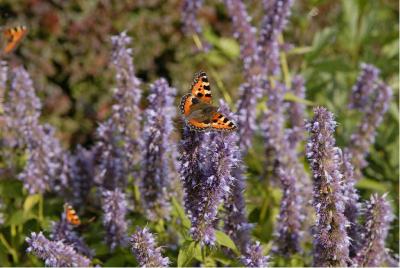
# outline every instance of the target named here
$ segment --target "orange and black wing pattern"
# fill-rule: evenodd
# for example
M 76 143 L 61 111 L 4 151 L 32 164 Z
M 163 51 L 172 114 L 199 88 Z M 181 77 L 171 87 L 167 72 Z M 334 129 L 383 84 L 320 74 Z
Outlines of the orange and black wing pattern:
M 3 30 L 3 37 L 5 40 L 5 45 L 3 49 L 3 52 L 7 54 L 13 51 L 25 36 L 27 32 L 27 28 L 24 26 L 16 26 L 18 27 L 13 27 Z
M 210 127 L 213 129 L 223 131 L 232 131 L 237 129 L 237 127 L 235 123 L 231 120 L 227 118 L 227 117 L 220 113 L 215 113 L 212 118 Z
M 71 224 L 76 226 L 81 224 L 81 222 L 76 212 L 72 207 L 71 205 L 67 204 L 65 204 L 64 207 L 65 213 L 65 217 L 68 223 L 69 222 Z
M 191 91 L 192 95 L 200 99 L 200 101 L 210 104 L 212 102 L 212 98 L 210 84 L 208 80 L 207 74 L 204 72 L 199 72 L 195 74 L 193 83 L 191 87 Z

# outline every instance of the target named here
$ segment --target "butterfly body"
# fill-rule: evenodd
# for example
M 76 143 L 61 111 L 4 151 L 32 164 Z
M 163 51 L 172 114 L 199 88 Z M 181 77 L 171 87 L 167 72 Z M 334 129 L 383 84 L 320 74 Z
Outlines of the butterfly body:
M 76 226 L 81 224 L 81 222 L 76 212 L 71 205 L 67 204 L 65 204 L 64 207 L 65 217 L 68 223 L 69 222 L 71 224 Z
M 183 96 L 181 100 L 180 107 L 181 114 L 184 116 L 186 124 L 188 125 L 191 130 L 202 131 L 214 130 L 223 131 L 232 131 L 238 129 L 235 123 L 224 115 L 218 112 L 218 107 L 212 105 L 212 97 L 207 75 L 203 72 L 200 72 L 195 75 L 194 81 L 191 87 L 191 92 Z
M 22 40 L 25 36 L 27 32 L 27 28 L 24 26 L 16 26 L 18 27 L 13 27 L 3 30 L 3 39 L 4 37 L 6 43 L 3 49 L 3 53 L 7 54 L 13 51 Z

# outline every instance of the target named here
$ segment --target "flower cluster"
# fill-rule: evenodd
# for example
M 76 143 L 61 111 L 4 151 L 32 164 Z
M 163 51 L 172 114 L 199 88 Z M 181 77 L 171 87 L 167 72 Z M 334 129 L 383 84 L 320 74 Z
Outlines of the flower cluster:
M 240 258 L 242 263 L 247 267 L 266 267 L 269 265 L 268 260 L 269 262 L 269 257 L 263 255 L 262 248 L 259 242 L 258 241 L 252 245 L 248 245 L 245 251 L 245 255 Z
M 45 265 L 51 267 L 87 267 L 90 265 L 90 261 L 88 258 L 77 253 L 72 246 L 66 244 L 62 241 L 51 241 L 46 238 L 42 233 L 43 232 L 38 233 L 32 232 L 30 237 L 26 237 L 26 241 L 30 247 L 26 248 L 28 253 L 32 253 L 45 261 Z
M 366 212 L 365 215 L 365 236 L 363 244 L 356 257 L 357 266 L 368 267 L 377 267 L 383 265 L 388 255 L 385 246 L 385 242 L 390 226 L 390 224 L 394 217 L 390 203 L 386 199 L 386 194 L 381 196 L 373 194 L 370 199 L 365 205 Z
M 145 123 L 142 135 L 143 144 L 142 153 L 143 151 L 142 160 L 141 180 L 139 186 L 144 207 L 149 218 L 154 219 L 167 217 L 169 213 L 168 190 L 171 181 L 170 174 L 170 162 L 171 156 L 170 152 L 174 149 L 170 146 L 172 129 L 172 119 L 175 115 L 175 109 L 173 102 L 176 90 L 170 87 L 165 79 L 158 79 L 150 88 L 150 95 L 147 97 L 149 105 L 144 114 Z
M 348 221 L 344 215 L 345 207 L 345 201 L 343 195 L 343 189 L 341 182 L 343 176 L 340 172 L 340 149 L 335 146 L 335 140 L 333 136 L 336 125 L 332 114 L 323 107 L 318 107 L 314 109 L 314 117 L 306 126 L 310 134 L 309 140 L 307 144 L 307 155 L 312 169 L 314 184 L 314 190 L 313 203 L 317 217 L 314 232 L 314 266 L 347 266 L 350 261 L 349 256 L 349 238 L 346 232 Z
M 374 66 L 369 64 L 361 63 L 361 71 L 356 83 L 353 87 L 349 105 L 350 108 L 363 110 L 367 108 L 370 103 L 370 96 L 374 89 L 377 82 L 380 71 Z
M 146 228 L 138 228 L 135 233 L 131 236 L 130 240 L 131 248 L 132 246 L 132 251 L 136 257 L 138 262 L 141 267 L 167 267 L 169 263 L 169 258 L 161 256 L 161 248 L 157 247 L 155 239 L 153 234 Z
M 260 57 L 262 60 L 261 64 L 265 70 L 265 73 L 272 75 L 278 75 L 280 71 L 279 58 L 279 47 L 278 38 L 287 23 L 287 19 L 290 14 L 290 9 L 292 5 L 293 1 L 291 0 L 273 0 L 275 1 L 264 0 L 265 15 L 262 22 L 260 32 L 260 37 L 258 42 Z
M 126 219 L 127 209 L 127 203 L 125 195 L 118 187 L 114 190 L 108 190 L 104 189 L 102 192 L 102 206 L 104 214 L 103 217 L 103 224 L 106 231 L 106 235 L 105 240 L 107 245 L 109 245 L 110 249 L 113 250 L 118 246 L 127 246 L 127 233 L 128 223 Z
M 376 86 L 375 92 L 372 93 L 371 102 L 368 106 L 364 108 L 364 115 L 356 131 L 351 136 L 349 149 L 352 156 L 352 163 L 355 169 L 355 177 L 358 181 L 361 177 L 361 169 L 366 166 L 365 156 L 369 153 L 369 148 L 375 139 L 377 126 L 379 126 L 387 109 L 388 109 L 392 94 L 392 89 L 388 86 L 381 82 L 379 82 Z

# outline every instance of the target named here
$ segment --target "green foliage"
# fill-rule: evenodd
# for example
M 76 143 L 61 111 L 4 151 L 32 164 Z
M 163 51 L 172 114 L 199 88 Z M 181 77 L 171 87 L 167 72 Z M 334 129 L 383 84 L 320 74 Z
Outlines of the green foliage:
M 206 1 L 199 18 L 204 28 L 204 39 L 213 47 L 207 52 L 199 52 L 200 37 L 185 36 L 182 32 L 180 18 L 180 1 L 83 1 L 21 1 L 5 0 L 0 3 L 1 25 L 27 24 L 30 32 L 15 54 L 9 57 L 10 65 L 21 63 L 27 67 L 44 104 L 43 120 L 55 126 L 65 147 L 73 149 L 78 144 L 90 145 L 94 143 L 94 132 L 98 122 L 107 118 L 112 103 L 113 73 L 109 66 L 110 36 L 124 30 L 133 38 L 136 72 L 145 83 L 153 81 L 163 75 L 183 94 L 188 89 L 193 73 L 201 69 L 209 72 L 215 98 L 224 98 L 233 108 L 238 95 L 238 87 L 243 81 L 238 43 L 232 36 L 231 24 L 223 7 L 216 1 Z M 307 91 L 306 100 L 299 99 L 290 94 L 285 97 L 285 101 L 327 106 L 336 116 L 339 123 L 336 134 L 338 146 L 347 146 L 349 138 L 361 115 L 347 109 L 347 100 L 358 73 L 360 62 L 372 63 L 382 70 L 381 76 L 395 91 L 390 108 L 378 130 L 377 138 L 367 158 L 369 165 L 364 171 L 364 177 L 357 185 L 364 200 L 373 192 L 388 192 L 397 216 L 399 209 L 399 152 L 398 57 L 398 5 L 393 1 L 333 0 L 296 1 L 284 38 L 296 47 L 286 55 L 291 75 L 301 73 L 305 78 Z M 49 230 L 51 221 L 59 219 L 63 200 L 51 194 L 29 196 L 16 178 L 7 176 L 0 179 L 0 196 L 4 206 L 0 211 L 4 215 L 5 223 L 0 225 L 0 263 L 4 266 L 43 266 L 42 262 L 26 252 L 25 237 L 32 231 Z M 158 235 L 159 245 L 165 245 L 165 254 L 176 266 L 240 266 L 237 247 L 225 233 L 218 231 L 216 248 L 205 248 L 192 241 L 189 235 L 190 222 L 178 200 L 173 197 L 171 219 L 167 222 L 149 223 L 137 208 L 128 215 L 132 225 L 148 226 Z M 250 221 L 255 225 L 253 236 L 261 242 L 267 254 L 271 249 L 276 216 L 279 210 L 280 189 L 271 182 L 262 180 L 264 155 L 261 138 L 256 138 L 245 162 L 248 167 L 248 186 L 245 192 Z M 105 266 L 136 266 L 137 262 L 129 250 L 119 248 L 111 254 L 104 243 L 100 209 L 93 204 L 83 212 L 83 221 L 94 215 L 96 219 L 79 231 L 96 254 L 93 263 Z M 305 254 L 288 259 L 276 258 L 273 264 L 281 266 L 297 266 L 310 265 L 312 256 Z M 398 217 L 386 245 L 396 253 L 399 249 Z M 252 1 L 248 8 L 255 18 L 254 25 L 259 25 L 261 1 Z M 257 110 L 266 109 L 261 102 Z M 0 169 L 5 165 L 0 158 Z

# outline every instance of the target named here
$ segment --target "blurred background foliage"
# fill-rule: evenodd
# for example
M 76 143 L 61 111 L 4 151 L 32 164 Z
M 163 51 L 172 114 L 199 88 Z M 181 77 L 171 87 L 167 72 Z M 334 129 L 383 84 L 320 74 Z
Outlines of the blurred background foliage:
M 1 0 L 0 5 L 0 26 L 27 25 L 29 33 L 16 52 L 7 58 L 11 66 L 23 64 L 29 71 L 44 105 L 42 120 L 54 125 L 64 146 L 73 150 L 78 143 L 90 147 L 94 142 L 95 127 L 109 115 L 114 84 L 114 73 L 110 65 L 111 42 L 109 37 L 125 30 L 133 39 L 134 62 L 137 74 L 145 83 L 152 82 L 159 77 L 164 77 L 178 89 L 179 96 L 187 92 L 194 73 L 199 70 L 205 70 L 209 75 L 216 98 L 224 98 L 233 108 L 238 95 L 238 86 L 243 80 L 238 42 L 233 38 L 230 19 L 221 1 L 207 0 L 199 12 L 198 18 L 203 28 L 205 40 L 211 47 L 205 52 L 201 50 L 196 36 L 187 36 L 182 32 L 181 11 L 181 1 L 138 0 L 134 1 L 106 0 Z M 366 0 L 302 0 L 295 3 L 289 23 L 284 33 L 285 41 L 294 47 L 286 54 L 291 74 L 301 73 L 306 81 L 306 98 L 314 104 L 325 106 L 337 116 L 338 126 L 336 134 L 338 146 L 345 146 L 361 115 L 347 109 L 348 97 L 355 82 L 361 62 L 371 63 L 381 69 L 381 78 L 394 89 L 393 101 L 379 129 L 376 141 L 368 158 L 369 165 L 364 171 L 364 177 L 357 186 L 364 200 L 373 192 L 388 193 L 398 216 L 399 144 L 398 108 L 399 76 L 398 2 L 389 0 L 372 1 Z M 254 235 L 269 248 L 276 215 L 279 209 L 280 189 L 260 181 L 263 165 L 262 139 L 256 138 L 254 148 L 246 158 L 249 182 L 246 192 L 250 222 L 255 223 Z M 22 212 L 7 222 L 25 219 L 20 231 L 7 227 L 0 229 L 3 233 L 11 232 L 10 246 L 18 258 L 11 259 L 0 252 L 0 263 L 12 265 L 40 265 L 35 258 L 24 256 L 24 235 L 40 226 L 48 226 L 49 221 L 58 219 L 62 208 L 54 196 L 46 197 L 44 219 L 29 218 Z M 1 195 L 19 208 L 28 202 L 25 212 L 30 210 L 38 201 L 27 200 L 22 191 L 20 182 L 15 181 L 1 186 Z M 102 228 L 99 220 L 82 233 L 89 245 L 96 249 L 97 257 L 108 254 L 97 233 Z M 134 264 L 134 259 L 127 250 L 121 250 L 109 256 L 108 265 Z M 253 26 L 259 26 L 262 15 L 261 1 L 249 0 L 247 4 L 248 12 L 253 16 Z M 388 239 L 388 245 L 393 251 L 398 252 L 398 220 L 397 216 Z M 153 227 L 158 233 L 162 244 L 168 246 L 167 231 Z M 147 221 L 134 214 L 133 224 L 145 225 Z M 294 258 L 285 265 L 301 265 L 305 262 Z M 7 252 L 3 237 L 0 242 L 0 251 Z M 176 249 L 167 249 L 167 255 L 176 256 Z M 121 263 L 121 255 L 126 262 Z

